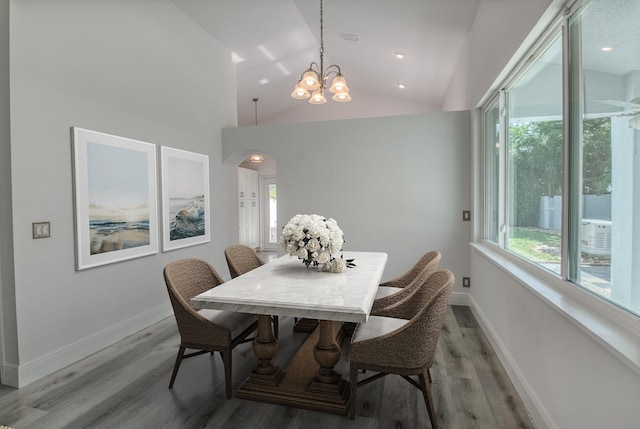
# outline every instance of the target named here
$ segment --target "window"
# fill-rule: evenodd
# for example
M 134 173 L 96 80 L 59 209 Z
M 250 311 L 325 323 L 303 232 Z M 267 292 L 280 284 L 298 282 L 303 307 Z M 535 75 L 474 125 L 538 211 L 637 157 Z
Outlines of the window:
M 571 125 L 570 153 L 572 204 L 569 221 L 573 227 L 569 237 L 574 256 L 570 262 L 568 280 L 628 310 L 640 315 L 640 156 L 638 152 L 640 120 L 640 36 L 638 29 L 640 18 L 640 2 L 631 0 L 592 0 L 570 18 L 569 27 Z
M 640 18 L 640 2 L 632 0 L 593 0 L 583 2 L 567 16 L 564 27 L 560 23 L 547 34 L 548 43 L 541 45 L 530 55 L 526 64 L 507 79 L 501 100 L 489 102 L 484 111 L 484 215 L 484 238 L 578 286 L 634 314 L 640 314 L 640 57 L 640 34 L 636 28 Z M 504 151 L 495 146 L 500 136 L 498 111 L 504 111 Z M 567 32 L 563 39 L 561 31 Z
M 506 92 L 507 118 L 507 171 L 506 234 L 505 247 L 514 253 L 554 272 L 560 273 L 562 249 L 561 244 L 563 164 L 563 145 L 562 54 L 561 37 L 557 37 Z
M 495 243 L 499 243 L 499 172 L 500 160 L 499 156 L 500 140 L 500 130 L 499 101 L 495 100 L 489 107 L 485 113 L 484 127 L 485 157 L 484 161 L 485 175 L 485 188 L 484 190 L 486 199 L 484 221 L 484 238 Z

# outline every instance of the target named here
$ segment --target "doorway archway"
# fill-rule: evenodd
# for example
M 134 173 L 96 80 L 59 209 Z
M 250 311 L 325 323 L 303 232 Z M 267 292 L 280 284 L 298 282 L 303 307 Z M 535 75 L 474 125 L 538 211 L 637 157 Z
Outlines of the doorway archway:
M 277 200 L 276 167 L 275 159 L 269 154 L 258 151 L 244 151 L 229 158 L 228 162 L 238 166 L 238 244 L 248 245 L 258 251 L 262 250 L 273 251 L 277 250 Z M 258 153 L 262 158 L 261 162 L 251 161 Z

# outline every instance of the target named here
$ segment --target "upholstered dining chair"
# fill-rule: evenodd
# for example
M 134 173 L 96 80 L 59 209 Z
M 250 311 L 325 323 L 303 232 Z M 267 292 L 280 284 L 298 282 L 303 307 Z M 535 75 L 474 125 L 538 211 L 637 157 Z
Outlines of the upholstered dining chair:
M 232 395 L 231 385 L 232 365 L 232 349 L 238 345 L 253 340 L 247 337 L 257 328 L 257 315 L 251 314 L 209 309 L 195 310 L 189 303 L 193 297 L 223 283 L 223 281 L 213 267 L 205 261 L 193 258 L 189 258 L 171 262 L 162 270 L 180 335 L 180 345 L 168 388 L 172 388 L 182 360 L 205 353 L 219 352 L 224 363 L 226 396 L 229 400 Z M 186 349 L 194 349 L 198 351 L 185 354 Z
M 246 273 L 264 264 L 264 262 L 251 247 L 244 245 L 231 245 L 226 248 L 224 252 L 231 278 L 234 278 Z
M 231 278 L 234 278 L 246 273 L 264 264 L 264 262 L 251 247 L 244 245 L 231 245 L 226 248 L 224 252 Z M 279 324 L 278 315 L 272 316 L 274 335 L 278 339 Z
M 409 284 L 424 268 L 434 260 L 440 261 L 441 255 L 438 251 L 433 250 L 424 254 L 412 268 L 400 276 L 391 280 L 381 283 L 380 286 L 388 286 L 393 287 L 402 288 Z
M 408 272 L 397 278 L 380 284 L 377 290 L 375 299 L 372 307 L 371 314 L 380 316 L 389 315 L 385 309 L 394 306 L 398 312 L 398 302 L 408 303 L 405 305 L 411 305 L 411 298 L 427 279 L 432 274 L 438 269 L 441 258 L 441 254 L 437 251 L 430 251 L 423 255 L 419 260 Z M 401 316 L 408 319 L 413 315 Z M 415 314 L 415 304 L 413 312 Z M 392 317 L 400 317 L 396 315 Z
M 357 400 L 357 388 L 389 374 L 398 374 L 422 392 L 433 429 L 438 428 L 431 390 L 429 369 L 433 364 L 439 334 L 443 324 L 454 281 L 454 275 L 449 270 L 438 270 L 424 283 L 421 289 L 426 291 L 414 297 L 422 303 L 422 309 L 410 320 L 372 315 L 367 322 L 358 325 L 352 336 L 350 363 L 350 391 L 349 418 L 354 419 Z M 358 369 L 376 371 L 376 374 L 358 381 Z M 418 376 L 417 381 L 409 376 Z

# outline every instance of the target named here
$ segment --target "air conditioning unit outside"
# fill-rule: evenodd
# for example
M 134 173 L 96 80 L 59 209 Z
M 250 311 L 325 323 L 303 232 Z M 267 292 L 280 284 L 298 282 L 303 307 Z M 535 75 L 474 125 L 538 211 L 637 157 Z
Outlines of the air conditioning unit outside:
M 582 252 L 594 255 L 611 255 L 611 233 L 612 221 L 589 219 L 583 219 L 581 229 L 581 248 Z

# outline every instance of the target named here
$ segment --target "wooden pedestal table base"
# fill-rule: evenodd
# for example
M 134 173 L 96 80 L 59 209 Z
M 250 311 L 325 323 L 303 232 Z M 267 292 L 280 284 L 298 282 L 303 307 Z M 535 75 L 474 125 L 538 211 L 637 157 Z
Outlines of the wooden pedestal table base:
M 278 341 L 273 334 L 272 319 L 270 315 L 258 315 L 258 327 L 256 336 L 253 341 L 252 346 L 254 353 L 258 359 L 258 363 L 252 372 L 249 376 L 249 380 L 254 384 L 258 384 L 272 386 L 276 386 L 283 375 L 283 373 L 280 368 L 271 362 L 277 351 L 278 347 Z
M 269 360 L 274 357 L 278 342 L 274 339 L 269 316 L 259 316 L 258 333 L 254 342 L 254 351 L 260 362 L 246 380 L 238 389 L 236 393 L 237 398 L 247 399 L 343 415 L 347 415 L 349 394 L 348 383 L 333 368 L 340 358 L 341 351 L 340 347 L 344 334 L 340 322 L 321 320 L 318 327 L 310 336 L 295 356 L 284 374 Z M 263 317 L 266 321 L 261 323 Z M 268 332 L 262 332 L 268 328 Z M 271 345 L 275 342 L 275 348 Z
M 295 332 L 301 332 L 310 333 L 314 331 L 318 327 L 319 323 L 318 319 L 301 318 L 297 320 L 297 321 L 293 328 Z

